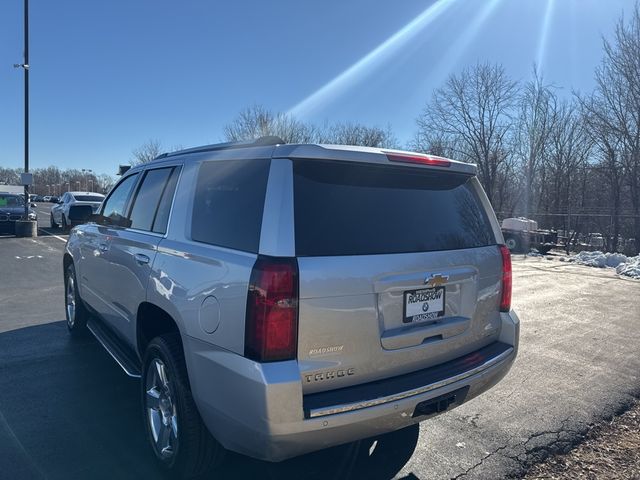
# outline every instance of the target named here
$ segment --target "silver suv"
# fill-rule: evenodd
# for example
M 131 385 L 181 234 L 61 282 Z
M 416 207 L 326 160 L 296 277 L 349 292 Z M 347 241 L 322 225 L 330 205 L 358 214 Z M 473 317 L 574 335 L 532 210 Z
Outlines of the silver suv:
M 161 465 L 183 477 L 197 476 L 217 465 L 226 449 L 265 460 L 276 461 L 406 427 L 466 402 L 496 384 L 509 370 L 518 348 L 519 320 L 511 308 L 511 261 L 492 208 L 476 177 L 476 166 L 438 157 L 360 147 L 283 144 L 271 136 L 251 143 L 214 145 L 162 155 L 152 162 L 132 169 L 117 183 L 89 223 L 72 229 L 63 258 L 68 328 L 75 335 L 87 327 L 129 375 L 141 378 L 141 398 L 148 439 Z

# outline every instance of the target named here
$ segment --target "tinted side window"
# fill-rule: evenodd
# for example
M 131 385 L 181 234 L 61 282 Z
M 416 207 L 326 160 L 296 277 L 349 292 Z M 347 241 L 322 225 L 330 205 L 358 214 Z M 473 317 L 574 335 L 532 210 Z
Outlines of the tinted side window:
M 152 231 L 164 234 L 166 231 L 171 207 L 177 183 L 180 168 L 178 167 L 173 169 L 171 176 L 169 178 L 158 207 L 155 220 L 153 224 Z
M 131 228 L 151 231 L 159 203 L 166 187 L 167 181 L 174 168 L 161 168 L 147 171 L 138 189 L 129 218 L 131 221 Z
M 321 256 L 401 253 L 461 249 L 495 244 L 492 228 L 468 176 L 457 174 L 425 171 L 418 169 L 318 161 L 294 161 L 294 198 L 296 254 L 302 256 Z
M 127 201 L 138 178 L 138 174 L 136 173 L 122 180 L 111 193 L 103 205 L 102 214 L 107 217 L 116 222 L 120 222 L 125 216 L 125 208 L 127 204 Z
M 198 241 L 250 252 L 258 252 L 261 224 L 270 162 L 263 160 L 236 160 L 234 161 L 212 161 L 203 163 L 200 168 L 197 180 L 192 219 L 192 239 Z

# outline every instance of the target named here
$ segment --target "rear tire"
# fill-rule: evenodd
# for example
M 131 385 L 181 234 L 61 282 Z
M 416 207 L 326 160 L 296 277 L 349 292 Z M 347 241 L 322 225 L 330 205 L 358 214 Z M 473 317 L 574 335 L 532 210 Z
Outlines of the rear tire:
M 211 472 L 220 464 L 224 455 L 224 449 L 211 435 L 205 426 L 199 414 L 191 393 L 180 334 L 174 333 L 160 336 L 153 339 L 148 346 L 144 354 L 141 387 L 143 418 L 148 441 L 160 466 L 174 477 L 186 479 L 198 477 Z
M 85 306 L 80 297 L 76 277 L 75 268 L 72 262 L 67 267 L 65 271 L 64 283 L 65 289 L 65 310 L 67 322 L 67 327 L 71 334 L 76 335 L 80 335 L 86 332 L 86 326 L 89 314 Z

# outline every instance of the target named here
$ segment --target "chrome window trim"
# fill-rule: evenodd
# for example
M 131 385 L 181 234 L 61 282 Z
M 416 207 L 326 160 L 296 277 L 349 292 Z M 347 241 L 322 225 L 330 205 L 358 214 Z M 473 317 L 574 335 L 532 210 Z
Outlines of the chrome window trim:
M 162 234 L 154 232 L 141 229 L 133 228 L 124 228 L 122 229 L 126 231 L 135 233 L 148 235 L 160 238 L 165 238 L 166 234 Z
M 376 406 L 400 400 L 425 393 L 466 379 L 472 376 L 479 374 L 492 367 L 506 360 L 514 354 L 514 348 L 511 347 L 499 355 L 488 360 L 484 363 L 472 369 L 455 376 L 427 385 L 418 388 L 388 396 L 364 401 L 332 406 L 323 408 L 313 409 L 309 410 L 309 418 L 313 418 L 340 413 L 344 413 L 369 407 Z

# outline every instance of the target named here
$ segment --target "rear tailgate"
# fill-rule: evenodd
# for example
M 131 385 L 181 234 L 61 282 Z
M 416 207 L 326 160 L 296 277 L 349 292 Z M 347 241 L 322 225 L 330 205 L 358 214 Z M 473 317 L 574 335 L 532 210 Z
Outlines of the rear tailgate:
M 482 205 L 477 179 L 471 175 L 426 168 L 315 160 L 294 160 L 294 200 L 296 243 L 300 280 L 298 356 L 305 393 L 313 393 L 382 379 L 428 367 L 457 358 L 497 340 L 500 324 L 498 308 L 500 294 L 501 260 L 491 222 Z

